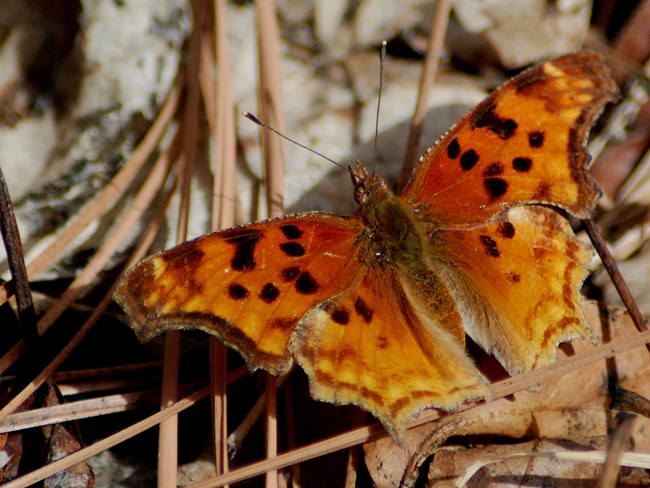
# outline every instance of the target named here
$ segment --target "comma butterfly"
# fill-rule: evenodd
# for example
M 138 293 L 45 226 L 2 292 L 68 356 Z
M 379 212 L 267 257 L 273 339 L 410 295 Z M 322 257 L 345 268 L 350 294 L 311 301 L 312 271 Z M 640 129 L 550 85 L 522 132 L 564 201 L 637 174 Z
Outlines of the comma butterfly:
M 312 394 L 317 399 L 338 404 L 356 404 L 375 415 L 393 436 L 402 438 L 408 419 L 427 406 L 451 410 L 464 401 L 490 396 L 489 383 L 464 352 L 465 333 L 498 359 L 511 375 L 552 362 L 558 343 L 589 334 L 579 303 L 579 289 L 586 276 L 590 251 L 576 239 L 567 221 L 551 205 L 580 218 L 589 218 L 601 194 L 587 172 L 588 157 L 584 147 L 591 125 L 618 91 L 599 54 L 578 52 L 538 65 L 513 78 L 476 107 L 422 156 L 407 187 L 396 197 L 381 178 L 369 172 L 359 163 L 350 168 L 359 215 L 348 217 L 310 212 L 238 227 L 206 235 L 147 258 L 126 273 L 117 287 L 115 299 L 125 310 L 138 337 L 143 341 L 170 329 L 199 329 L 212 333 L 242 354 L 251 370 L 262 368 L 277 376 L 288 371 L 294 358 L 308 375 Z

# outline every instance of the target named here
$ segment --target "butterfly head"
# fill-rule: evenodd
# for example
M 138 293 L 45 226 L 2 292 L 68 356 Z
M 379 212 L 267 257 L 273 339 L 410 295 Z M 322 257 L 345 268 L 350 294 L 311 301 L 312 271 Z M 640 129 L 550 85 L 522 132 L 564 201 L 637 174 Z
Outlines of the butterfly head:
M 354 187 L 354 198 L 356 203 L 360 206 L 364 206 L 371 195 L 386 192 L 388 191 L 385 181 L 379 176 L 368 172 L 367 168 L 357 161 L 354 166 L 349 166 L 348 168 Z

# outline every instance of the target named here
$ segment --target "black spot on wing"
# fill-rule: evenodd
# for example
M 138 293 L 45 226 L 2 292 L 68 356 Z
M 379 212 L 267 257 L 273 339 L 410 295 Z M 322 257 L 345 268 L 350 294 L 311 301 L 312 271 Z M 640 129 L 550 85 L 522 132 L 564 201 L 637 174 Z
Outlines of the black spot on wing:
M 259 293 L 259 298 L 264 302 L 268 304 L 272 303 L 280 296 L 280 291 L 278 287 L 272 283 L 266 283 L 262 288 Z
M 299 276 L 301 272 L 301 268 L 296 266 L 292 266 L 294 267 L 289 267 L 284 269 L 280 272 L 280 276 L 282 280 L 286 282 L 290 282 L 294 280 Z
M 483 171 L 483 176 L 487 177 L 491 177 L 498 176 L 502 174 L 503 174 L 504 170 L 503 164 L 499 162 L 494 162 L 487 166 Z
M 479 160 L 479 157 L 475 150 L 469 149 L 463 153 L 460 159 L 460 166 L 464 171 L 468 171 L 472 169 L 476 164 Z
M 521 280 L 521 275 L 517 273 L 511 272 L 509 273 L 508 274 L 508 280 L 512 283 L 519 283 Z
M 533 162 L 531 158 L 525 157 L 515 157 L 512 162 L 514 170 L 521 173 L 525 173 L 530 171 Z
M 457 139 L 455 137 L 449 144 L 447 147 L 447 156 L 452 160 L 457 158 L 460 154 L 461 148 L 459 143 Z
M 285 255 L 292 257 L 299 257 L 305 255 L 305 249 L 300 243 L 296 242 L 287 242 L 280 244 L 280 248 Z
M 296 281 L 295 285 L 296 289 L 300 294 L 307 295 L 315 293 L 319 289 L 319 285 L 318 283 L 309 272 L 305 271 L 300 274 Z
M 355 301 L 354 308 L 356 313 L 363 319 L 366 324 L 370 324 L 372 320 L 373 316 L 373 311 L 366 303 L 361 297 L 357 297 Z
M 497 225 L 497 234 L 501 237 L 508 239 L 512 239 L 515 234 L 515 228 L 511 222 L 502 222 Z
M 528 134 L 528 140 L 530 148 L 540 148 L 544 145 L 545 135 L 543 131 L 533 131 Z
M 339 306 L 328 312 L 330 315 L 333 321 L 341 325 L 346 325 L 349 323 L 350 315 L 349 311 L 344 306 Z
M 234 255 L 231 261 L 231 268 L 236 271 L 248 271 L 254 269 L 256 265 L 254 250 L 263 235 L 261 231 L 247 229 L 233 234 L 226 237 L 226 241 L 235 247 Z
M 236 300 L 241 300 L 249 296 L 249 291 L 243 286 L 236 283 L 232 283 L 228 288 L 228 294 L 231 299 Z
M 280 229 L 283 233 L 287 239 L 293 240 L 297 239 L 301 237 L 303 233 L 296 225 L 291 224 L 287 224 L 280 227 Z
M 480 235 L 479 239 L 483 247 L 486 254 L 491 257 L 500 257 L 500 253 L 496 241 L 489 236 L 485 235 Z
M 519 125 L 512 119 L 500 117 L 495 111 L 496 106 L 494 102 L 492 102 L 479 111 L 474 114 L 471 121 L 471 126 L 474 128 L 484 128 L 496 134 L 503 140 L 507 140 L 513 137 Z
M 504 179 L 500 178 L 486 178 L 484 181 L 484 187 L 487 193 L 490 200 L 493 201 L 497 200 L 508 192 L 508 183 Z

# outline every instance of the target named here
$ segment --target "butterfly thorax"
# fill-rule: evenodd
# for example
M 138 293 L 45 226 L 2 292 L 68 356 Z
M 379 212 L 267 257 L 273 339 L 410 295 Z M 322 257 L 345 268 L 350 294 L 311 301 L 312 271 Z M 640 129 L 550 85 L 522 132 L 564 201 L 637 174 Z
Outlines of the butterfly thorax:
M 359 206 L 359 214 L 365 225 L 365 231 L 361 238 L 364 244 L 368 249 L 367 258 L 380 265 L 401 265 L 407 268 L 423 264 L 423 247 L 421 235 L 417 226 L 415 216 L 410 208 L 390 191 L 382 178 L 376 175 L 369 175 L 367 170 L 358 162 L 355 167 L 350 170 L 355 189 L 354 193 L 355 199 Z

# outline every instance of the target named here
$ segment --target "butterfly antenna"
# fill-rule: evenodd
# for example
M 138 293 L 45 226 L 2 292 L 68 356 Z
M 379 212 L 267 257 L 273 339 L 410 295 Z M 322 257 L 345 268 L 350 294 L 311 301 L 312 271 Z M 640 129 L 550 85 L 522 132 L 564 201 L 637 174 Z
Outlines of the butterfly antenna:
M 318 156 L 330 162 L 345 171 L 347 171 L 346 167 L 336 161 L 317 151 L 312 148 L 305 145 L 287 136 L 270 126 L 260 120 L 255 116 L 248 112 L 244 112 L 241 114 L 261 127 L 274 133 L 278 135 L 288 141 Z
M 381 42 L 380 53 L 380 68 L 379 79 L 378 100 L 377 107 L 375 124 L 374 147 L 373 170 L 373 174 L 376 174 L 375 169 L 378 158 L 378 128 L 380 112 L 380 107 L 383 88 L 384 68 L 385 61 L 386 55 L 386 49 L 387 41 L 385 40 Z

